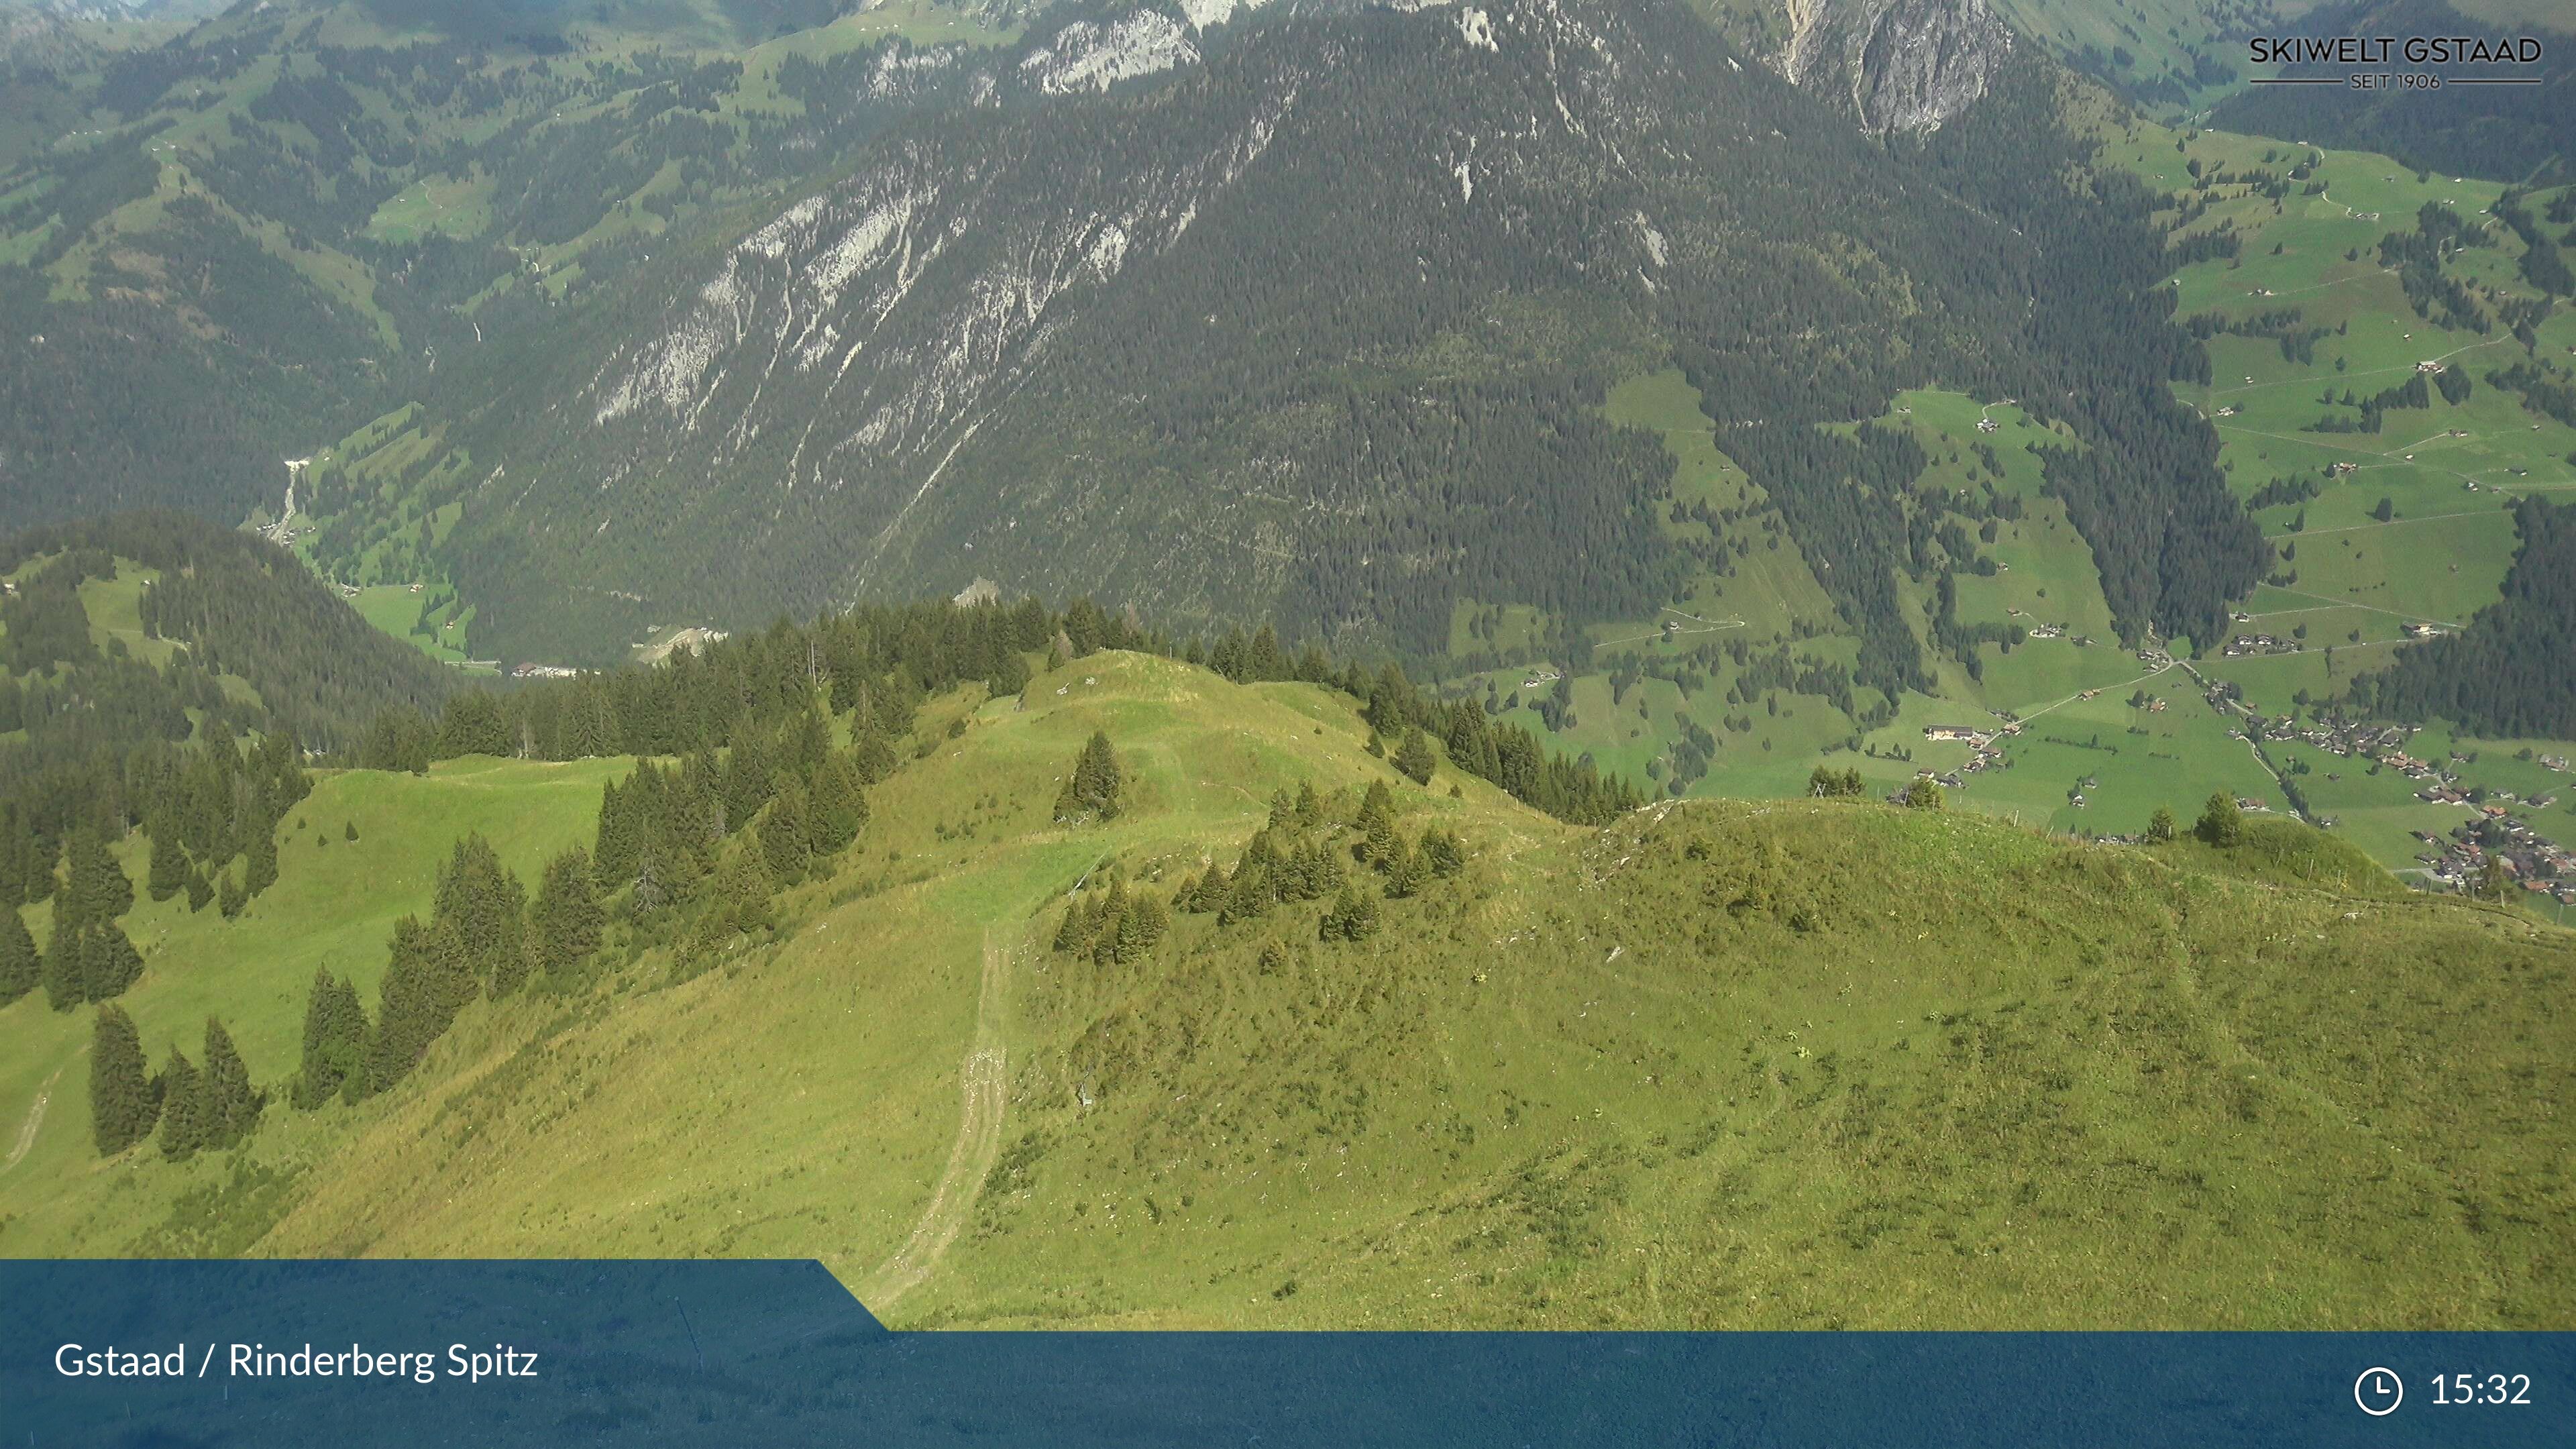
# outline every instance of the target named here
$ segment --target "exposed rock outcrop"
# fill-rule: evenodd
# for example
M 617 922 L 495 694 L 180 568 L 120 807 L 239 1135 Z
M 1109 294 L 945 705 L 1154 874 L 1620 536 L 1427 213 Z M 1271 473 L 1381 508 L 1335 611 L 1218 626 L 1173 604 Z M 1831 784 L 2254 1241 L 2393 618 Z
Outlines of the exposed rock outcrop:
M 1812 92 L 1843 96 L 1863 128 L 1875 134 L 1896 130 L 1923 132 L 1939 127 L 1985 95 L 2009 55 L 2015 36 L 1984 0 L 1785 0 L 1789 39 L 1771 60 L 1791 81 Z

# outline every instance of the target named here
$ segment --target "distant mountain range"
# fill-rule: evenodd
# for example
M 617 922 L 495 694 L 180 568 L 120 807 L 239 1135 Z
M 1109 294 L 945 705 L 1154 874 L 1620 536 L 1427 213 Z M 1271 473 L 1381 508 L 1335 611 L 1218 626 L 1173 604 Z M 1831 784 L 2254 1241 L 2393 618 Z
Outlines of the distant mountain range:
M 2066 328 L 2034 227 L 2131 230 L 2129 243 L 2084 244 L 2085 267 L 2144 266 L 2144 228 L 2070 194 L 2050 67 L 1982 6 L 1853 1 L 1764 17 L 1771 40 L 1746 53 L 1677 5 L 1586 1 L 1388 10 L 1285 4 L 1253 12 L 1058 5 L 1036 15 L 871 12 L 737 56 L 675 55 L 611 31 L 572 29 L 579 67 L 530 42 L 386 32 L 380 6 L 301 3 L 232 11 L 168 45 L 105 63 L 87 97 L 123 127 L 20 164 L 0 221 L 46 287 L 0 288 L 10 343 L 41 363 L 0 407 L 24 520 L 73 507 L 168 502 L 236 518 L 282 498 L 278 457 L 319 455 L 303 496 L 321 556 L 345 566 L 429 524 L 431 561 L 479 602 L 478 637 L 510 656 L 598 657 L 671 615 L 733 622 L 882 589 L 1104 587 L 1185 620 L 1275 613 L 1289 628 L 1420 652 L 1439 647 L 1458 598 L 1533 604 L 1577 621 L 1653 609 L 1680 562 L 1648 517 L 1665 465 L 1591 411 L 1620 376 L 1689 356 L 1730 427 L 1874 416 L 1898 387 L 1989 379 L 2000 392 L 2059 398 L 2076 434 L 2128 440 L 2080 490 L 2093 542 L 2142 569 L 2114 590 L 2126 627 L 2187 630 L 2259 567 L 2186 417 L 2129 407 L 2136 385 L 2090 375 L 2092 328 L 2138 332 L 2137 368 L 2161 368 L 2144 273 L 2105 280 L 2130 312 Z M 1839 461 L 1789 451 L 1756 466 L 1807 553 L 1824 564 L 1905 523 L 1894 492 L 1854 514 Z M 1852 628 L 1893 639 L 1893 601 L 1852 569 L 1825 582 Z M 334 441 L 414 398 L 397 461 Z M 1888 687 L 1920 678 L 1910 646 L 1871 650 L 1863 672 Z M 123 394 L 153 401 L 111 430 L 93 405 Z

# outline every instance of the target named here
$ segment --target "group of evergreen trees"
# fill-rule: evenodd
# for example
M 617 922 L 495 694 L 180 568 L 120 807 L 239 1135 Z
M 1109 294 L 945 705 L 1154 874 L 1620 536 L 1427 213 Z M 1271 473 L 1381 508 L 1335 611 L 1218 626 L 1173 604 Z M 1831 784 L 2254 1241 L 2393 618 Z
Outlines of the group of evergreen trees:
M 219 1019 L 207 1019 L 200 1066 L 174 1045 L 161 1073 L 148 1074 L 145 1052 L 133 1022 L 121 1008 L 111 1004 L 100 1007 L 94 1024 L 90 1086 L 95 1144 L 102 1156 L 112 1156 L 144 1140 L 158 1125 L 161 1151 L 172 1161 L 184 1160 L 201 1150 L 223 1150 L 237 1145 L 253 1131 L 267 1100 L 266 1093 L 254 1087 L 246 1065 Z
M 1330 898 L 1333 902 L 1319 921 L 1322 939 L 1360 939 L 1376 930 L 1379 899 L 1403 899 L 1416 894 L 1432 880 L 1452 877 L 1465 870 L 1465 847 L 1456 835 L 1433 826 L 1412 840 L 1398 832 L 1395 799 L 1383 782 L 1372 782 L 1347 828 L 1349 840 L 1338 839 L 1345 827 L 1326 818 L 1322 801 L 1306 786 L 1293 801 L 1284 790 L 1274 798 L 1269 823 L 1248 842 L 1231 872 L 1219 864 L 1183 886 L 1180 897 L 1191 912 L 1215 911 L 1220 927 L 1267 914 L 1276 905 Z M 1381 878 L 1372 892 L 1344 864 L 1345 857 Z
M 291 737 L 273 732 L 245 751 L 225 737 L 188 749 L 145 749 L 123 763 L 107 796 L 118 803 L 98 813 L 74 805 L 56 838 L 41 781 L 0 802 L 0 911 L 11 918 L 0 926 L 0 1005 L 42 984 L 55 1010 L 113 999 L 140 977 L 144 963 L 118 921 L 135 902 L 134 884 L 110 848 L 134 817 L 143 819 L 151 842 L 146 887 L 156 901 L 186 893 L 192 911 L 217 901 L 228 919 L 277 878 L 276 831 L 281 819 L 312 787 Z M 37 901 L 51 904 L 51 930 L 43 955 L 37 958 L 14 908 Z
M 848 633 L 851 615 L 803 631 L 787 627 L 654 668 L 495 695 L 481 690 L 458 697 L 442 720 L 420 719 L 417 737 L 476 752 L 506 748 L 516 722 L 521 738 L 568 702 L 609 701 L 616 728 L 689 744 L 675 761 L 643 760 L 627 778 L 604 785 L 591 849 L 571 848 L 545 865 L 534 898 L 483 839 L 467 836 L 443 870 L 431 919 L 398 921 L 374 1020 L 348 981 L 321 974 L 311 990 L 295 1105 L 310 1110 L 337 1096 L 355 1101 L 400 1082 L 472 1001 L 578 989 L 605 939 L 613 903 L 640 929 L 668 929 L 695 956 L 772 925 L 775 897 L 852 843 L 869 819 L 865 787 L 896 767 L 891 732 L 909 730 L 923 687 L 902 663 L 903 631 Z M 835 743 L 835 710 L 858 743 Z M 955 676 L 937 662 L 926 672 L 945 687 Z
M 1149 891 L 1130 889 L 1124 879 L 1114 877 L 1106 890 L 1085 893 L 1069 907 L 1051 944 L 1054 951 L 1088 957 L 1098 965 L 1127 964 L 1141 959 L 1170 930 L 1171 906 Z
M 625 783 L 605 786 L 596 839 L 595 873 L 601 889 L 612 893 L 634 883 L 639 907 L 648 913 L 685 896 L 694 884 L 721 865 L 726 840 L 753 826 L 754 861 L 782 887 L 804 879 L 813 861 L 834 854 L 854 839 L 869 815 L 863 787 L 891 770 L 894 756 L 881 737 L 871 737 L 854 750 L 836 748 L 822 715 L 807 711 L 776 735 L 747 720 L 724 755 L 703 748 L 673 766 L 643 762 Z
M 394 699 L 433 703 L 448 686 L 437 666 L 377 634 L 285 551 L 254 536 L 175 514 L 130 514 L 26 531 L 0 542 L 0 570 L 30 568 L 23 590 L 0 609 L 0 727 L 22 734 L 0 746 L 0 907 L 43 902 L 98 858 L 88 841 L 113 846 L 139 826 L 151 840 L 146 887 L 157 901 L 185 892 L 192 910 L 216 903 L 233 916 L 276 878 L 275 829 L 310 789 L 303 746 L 355 735 L 366 715 Z M 136 965 L 107 913 L 81 900 L 56 907 L 56 1004 L 103 999 L 129 982 Z M 85 583 L 122 581 L 135 563 L 157 575 L 138 586 L 145 636 L 175 645 L 157 667 L 134 657 L 115 635 L 100 649 L 81 600 Z M 7 932 L 0 929 L 0 992 L 16 991 L 23 974 Z
M 1332 805 L 1305 782 L 1293 796 L 1284 788 L 1274 795 L 1267 822 L 1247 840 L 1230 869 L 1220 861 L 1182 879 L 1167 900 L 1114 874 L 1105 886 L 1078 893 L 1058 923 L 1051 949 L 1105 966 L 1140 960 L 1169 931 L 1172 913 L 1214 916 L 1220 930 L 1267 918 L 1280 907 L 1325 900 L 1316 931 L 1322 941 L 1367 939 L 1379 930 L 1383 901 L 1413 897 L 1434 881 L 1461 875 L 1468 861 L 1464 842 L 1454 833 L 1435 826 L 1410 839 L 1398 829 L 1395 797 L 1382 781 L 1372 783 L 1349 819 L 1335 818 Z
M 299 1073 L 289 1100 L 301 1110 L 314 1109 L 336 1096 L 353 1102 L 387 1089 L 405 1077 L 466 1006 L 479 999 L 506 1000 L 537 981 L 554 990 L 574 986 L 600 944 L 604 916 L 588 853 L 576 846 L 547 863 L 535 901 L 484 838 L 471 834 L 458 841 L 439 875 L 430 919 L 405 916 L 394 927 L 376 1018 L 371 1022 L 354 988 L 346 979 L 319 972 L 308 999 Z
M 1867 789 L 1863 778 L 1857 768 L 1847 768 L 1839 772 L 1820 764 L 1811 773 L 1808 786 L 1809 796 L 1817 798 L 1861 798 Z
M 133 885 L 96 831 L 83 827 L 67 844 L 68 876 L 51 900 L 52 930 L 41 968 L 49 1004 L 65 1012 L 86 1001 L 106 1002 L 123 993 L 142 973 L 142 960 L 116 919 L 134 904 Z

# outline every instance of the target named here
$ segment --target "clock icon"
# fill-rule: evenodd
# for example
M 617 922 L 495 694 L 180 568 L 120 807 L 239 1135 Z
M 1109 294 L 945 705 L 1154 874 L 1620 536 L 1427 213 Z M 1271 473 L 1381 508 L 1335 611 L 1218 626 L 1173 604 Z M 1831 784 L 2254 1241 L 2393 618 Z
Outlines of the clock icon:
M 2354 1386 L 2354 1396 L 2357 1406 L 2367 1415 L 2382 1417 L 2395 1412 L 2403 1401 L 2403 1385 L 2398 1373 L 2385 1367 L 2371 1367 L 2358 1376 Z

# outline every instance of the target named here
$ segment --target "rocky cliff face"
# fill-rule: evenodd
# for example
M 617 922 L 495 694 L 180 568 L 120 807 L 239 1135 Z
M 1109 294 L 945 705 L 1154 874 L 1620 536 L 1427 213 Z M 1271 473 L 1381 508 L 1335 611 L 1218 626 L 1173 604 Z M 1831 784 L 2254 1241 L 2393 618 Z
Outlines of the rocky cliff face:
M 1781 72 L 1805 90 L 1844 99 L 1865 129 L 1875 134 L 1896 130 L 1924 132 L 1946 123 L 1986 93 L 2011 51 L 2014 35 L 1983 0 L 1785 0 L 1789 40 L 1772 59 Z

